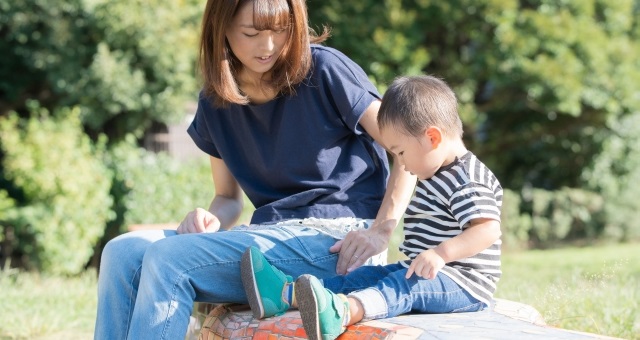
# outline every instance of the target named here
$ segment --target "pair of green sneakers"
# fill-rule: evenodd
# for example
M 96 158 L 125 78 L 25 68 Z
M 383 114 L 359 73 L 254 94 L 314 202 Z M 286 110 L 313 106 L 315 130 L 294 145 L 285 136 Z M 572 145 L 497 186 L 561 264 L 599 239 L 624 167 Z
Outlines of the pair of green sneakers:
M 345 331 L 344 322 L 348 317 L 349 305 L 344 295 L 335 294 L 323 287 L 322 283 L 315 277 L 311 275 L 302 275 L 293 282 L 292 278 L 270 264 L 258 248 L 252 246 L 248 248 L 242 256 L 241 269 L 242 282 L 252 311 L 255 318 L 264 318 L 283 314 L 289 309 L 294 297 L 298 306 L 306 333 L 309 338 L 318 340 L 334 339 Z

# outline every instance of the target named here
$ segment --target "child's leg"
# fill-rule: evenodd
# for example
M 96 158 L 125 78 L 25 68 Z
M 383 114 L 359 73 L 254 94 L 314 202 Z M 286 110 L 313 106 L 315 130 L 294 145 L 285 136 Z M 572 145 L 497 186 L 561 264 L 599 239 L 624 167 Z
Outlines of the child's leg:
M 350 314 L 351 307 L 346 297 L 342 294 L 336 294 L 325 288 L 317 278 L 311 275 L 302 275 L 295 281 L 295 293 L 298 304 L 303 325 L 308 338 L 311 340 L 328 340 L 336 338 L 345 331 L 347 325 L 351 324 L 350 319 Z
M 256 318 L 263 318 L 281 314 L 287 311 L 290 307 L 297 308 L 297 304 L 294 293 L 295 287 L 291 277 L 275 266 L 271 265 L 263 254 L 256 247 L 250 247 L 245 252 L 242 258 L 241 269 L 242 282 L 251 308 Z M 394 271 L 403 268 L 398 264 L 383 266 L 363 266 L 344 276 L 340 275 L 325 279 L 323 283 L 325 287 L 336 293 L 346 294 L 354 291 L 375 285 L 378 281 Z
M 406 269 L 404 268 L 390 274 L 373 287 L 351 293 L 348 297 L 358 300 L 364 311 L 363 319 L 367 320 L 392 317 L 410 312 L 429 313 L 448 313 L 464 311 L 468 312 L 481 310 L 487 306 L 472 296 L 447 276 L 441 272 L 433 279 L 429 280 L 414 275 L 409 279 L 405 279 Z

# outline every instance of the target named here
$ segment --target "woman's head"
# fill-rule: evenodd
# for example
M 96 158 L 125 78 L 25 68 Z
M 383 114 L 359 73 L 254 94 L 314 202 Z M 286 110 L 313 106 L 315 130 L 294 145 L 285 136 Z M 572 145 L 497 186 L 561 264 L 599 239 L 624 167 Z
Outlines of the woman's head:
M 326 29 L 320 37 L 310 36 L 306 8 L 304 0 L 208 0 L 203 17 L 200 50 L 200 64 L 204 79 L 204 90 L 206 95 L 213 96 L 218 104 L 234 103 L 245 104 L 249 101 L 240 91 L 238 81 L 241 75 L 261 78 L 264 85 L 277 92 L 292 93 L 294 85 L 300 83 L 307 75 L 311 66 L 310 42 L 322 42 L 328 35 Z

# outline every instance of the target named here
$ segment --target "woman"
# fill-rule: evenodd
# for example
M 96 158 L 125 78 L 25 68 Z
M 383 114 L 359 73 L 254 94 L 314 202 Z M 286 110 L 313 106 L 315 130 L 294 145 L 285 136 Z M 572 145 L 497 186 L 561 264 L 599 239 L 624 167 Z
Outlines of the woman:
M 230 1 L 208 0 L 203 18 L 201 37 L 201 67 L 204 77 L 204 84 L 195 118 L 188 131 L 196 144 L 209 155 L 216 194 L 208 210 L 198 208 L 187 215 L 176 231 L 150 231 L 126 233 L 110 241 L 103 250 L 98 289 L 99 301 L 95 335 L 96 339 L 178 339 L 184 337 L 194 301 L 219 302 L 247 302 L 240 278 L 240 261 L 243 253 L 250 245 L 259 248 L 272 263 L 277 264 L 289 275 L 313 274 L 319 276 L 343 274 L 360 266 L 373 256 L 384 251 L 411 195 L 416 179 L 397 167 L 389 174 L 385 151 L 375 141 L 379 136 L 376 119 L 380 96 L 361 68 L 338 51 L 314 44 L 327 39 L 326 29 L 321 36 L 310 35 L 304 0 L 250 0 Z M 241 212 L 243 190 L 256 208 L 250 225 L 233 227 Z

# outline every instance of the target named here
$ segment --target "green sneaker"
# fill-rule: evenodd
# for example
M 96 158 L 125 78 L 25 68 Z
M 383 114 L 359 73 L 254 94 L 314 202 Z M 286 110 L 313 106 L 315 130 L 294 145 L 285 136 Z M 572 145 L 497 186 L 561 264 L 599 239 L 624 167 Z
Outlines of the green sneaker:
M 311 275 L 302 275 L 295 282 L 295 291 L 296 299 L 305 331 L 309 339 L 316 340 L 324 340 L 335 339 L 346 330 L 344 323 L 346 317 L 349 310 L 349 304 L 345 296 L 336 294 L 323 287 L 323 286 L 317 278 Z
M 241 276 L 246 295 L 254 317 L 259 319 L 282 314 L 288 310 L 290 306 L 289 300 L 291 299 L 286 296 L 293 283 L 292 277 L 285 274 L 275 267 L 268 263 L 266 259 L 258 248 L 251 246 L 245 252 L 242 257 L 241 264 Z

